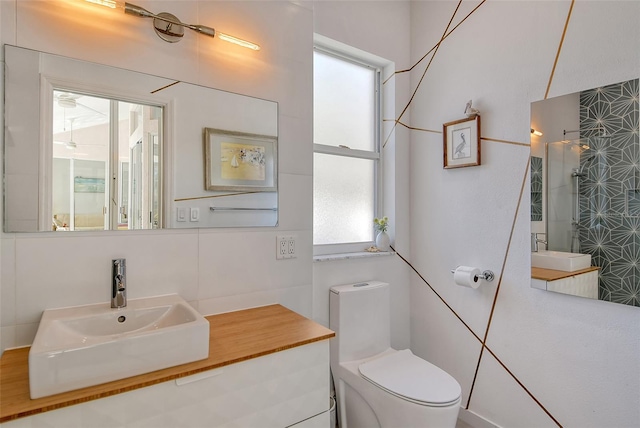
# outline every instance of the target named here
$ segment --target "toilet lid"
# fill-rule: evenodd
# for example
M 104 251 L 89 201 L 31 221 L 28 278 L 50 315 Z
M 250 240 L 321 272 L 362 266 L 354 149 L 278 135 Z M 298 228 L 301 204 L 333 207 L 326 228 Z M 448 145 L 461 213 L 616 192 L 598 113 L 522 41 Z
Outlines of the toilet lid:
M 440 368 L 414 355 L 410 350 L 398 351 L 359 365 L 359 370 L 363 377 L 394 394 L 403 398 L 433 406 L 446 406 L 458 400 L 461 394 L 461 387 L 453 377 Z

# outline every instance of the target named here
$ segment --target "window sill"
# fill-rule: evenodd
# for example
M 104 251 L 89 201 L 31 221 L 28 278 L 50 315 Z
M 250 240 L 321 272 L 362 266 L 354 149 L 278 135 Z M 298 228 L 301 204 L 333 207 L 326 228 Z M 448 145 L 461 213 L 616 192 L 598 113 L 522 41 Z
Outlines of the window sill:
M 362 252 L 342 253 L 321 255 L 317 255 L 313 257 L 313 262 L 321 262 L 338 260 L 355 259 L 363 258 L 380 257 L 395 255 L 395 251 L 383 252 L 368 252 L 364 251 Z

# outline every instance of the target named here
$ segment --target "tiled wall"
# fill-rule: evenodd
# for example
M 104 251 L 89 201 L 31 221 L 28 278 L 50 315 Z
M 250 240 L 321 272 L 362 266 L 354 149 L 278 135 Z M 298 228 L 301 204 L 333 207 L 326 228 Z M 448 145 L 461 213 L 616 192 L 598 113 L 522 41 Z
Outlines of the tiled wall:
M 580 120 L 581 138 L 588 138 L 590 149 L 583 152 L 580 163 L 587 175 L 580 183 L 580 237 L 582 251 L 592 255 L 592 265 L 601 267 L 598 299 L 640 307 L 640 151 L 639 128 L 639 78 L 580 92 Z
M 531 159 L 531 221 L 542 221 L 543 217 L 542 211 L 543 173 L 543 159 L 540 157 L 532 156 Z
M 319 322 L 328 323 L 328 288 L 333 285 L 379 278 L 392 284 L 394 345 L 405 348 L 409 342 L 409 271 L 397 257 L 369 260 L 326 262 L 315 268 L 312 261 L 312 56 L 314 31 L 393 61 L 402 69 L 409 61 L 409 2 L 374 2 L 365 6 L 359 2 L 243 1 L 161 1 L 139 0 L 135 3 L 150 10 L 171 12 L 186 22 L 201 23 L 260 42 L 262 48 L 258 53 L 188 32 L 180 43 L 168 44 L 157 38 L 149 22 L 81 1 L 36 2 L 0 0 L 0 41 L 13 45 L 138 71 L 278 102 L 279 160 L 279 226 L 264 228 L 228 228 L 63 234 L 0 233 L 0 350 L 31 344 L 43 309 L 108 301 L 109 260 L 116 257 L 127 257 L 131 299 L 165 293 L 179 293 L 205 315 L 278 302 Z M 394 219 L 395 245 L 403 250 L 409 247 L 408 179 L 409 131 L 399 127 L 385 148 L 385 214 Z M 297 259 L 275 260 L 275 237 L 282 233 L 298 235 Z M 407 82 L 387 82 L 404 101 L 409 89 Z M 0 125 L 5 116 L 0 107 Z M 0 79 L 4 69 L 4 61 L 0 65 Z M 398 108 L 390 102 L 391 111 Z
M 188 31 L 180 43 L 165 43 L 154 34 L 151 22 L 82 1 L 0 1 L 2 43 L 109 65 L 278 102 L 279 162 L 279 223 L 277 227 L 103 232 L 81 232 L 61 235 L 53 232 L 0 234 L 1 270 L 0 305 L 1 349 L 31 344 L 43 309 L 108 301 L 109 263 L 112 258 L 127 257 L 130 299 L 177 292 L 205 315 L 272 303 L 280 303 L 306 316 L 312 317 L 312 142 L 312 79 L 313 13 L 309 4 L 294 4 L 287 1 L 253 2 L 170 1 L 141 1 L 135 3 L 154 12 L 170 12 L 186 22 L 205 24 L 261 43 L 262 49 L 256 52 Z M 283 233 L 297 236 L 298 258 L 284 261 L 275 259 L 276 236 Z M 203 129 L 200 122 L 192 128 Z

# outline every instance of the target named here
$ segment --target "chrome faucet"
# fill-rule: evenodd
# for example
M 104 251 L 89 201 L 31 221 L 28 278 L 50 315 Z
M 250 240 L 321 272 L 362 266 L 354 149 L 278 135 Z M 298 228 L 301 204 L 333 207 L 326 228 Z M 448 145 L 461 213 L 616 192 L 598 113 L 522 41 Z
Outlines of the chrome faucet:
M 547 242 L 549 241 L 538 238 L 538 234 L 543 234 L 545 233 L 532 233 L 532 239 L 531 237 L 532 247 L 532 251 L 534 252 L 538 252 L 539 248 L 538 249 L 538 244 L 541 243 L 545 245 L 545 246 L 549 243 Z
M 112 260 L 112 281 L 111 304 L 111 308 L 121 308 L 126 307 L 127 303 L 126 294 L 126 260 L 123 258 Z

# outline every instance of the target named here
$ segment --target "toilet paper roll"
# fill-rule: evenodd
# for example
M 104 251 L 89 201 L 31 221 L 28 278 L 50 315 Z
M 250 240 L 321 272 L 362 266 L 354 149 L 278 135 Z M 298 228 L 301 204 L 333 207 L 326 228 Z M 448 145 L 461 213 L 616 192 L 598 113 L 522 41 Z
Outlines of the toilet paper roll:
M 479 287 L 480 283 L 480 278 L 477 276 L 481 274 L 480 269 L 472 267 L 464 266 L 460 266 L 455 269 L 454 274 L 454 282 L 458 285 L 468 287 L 475 289 Z

